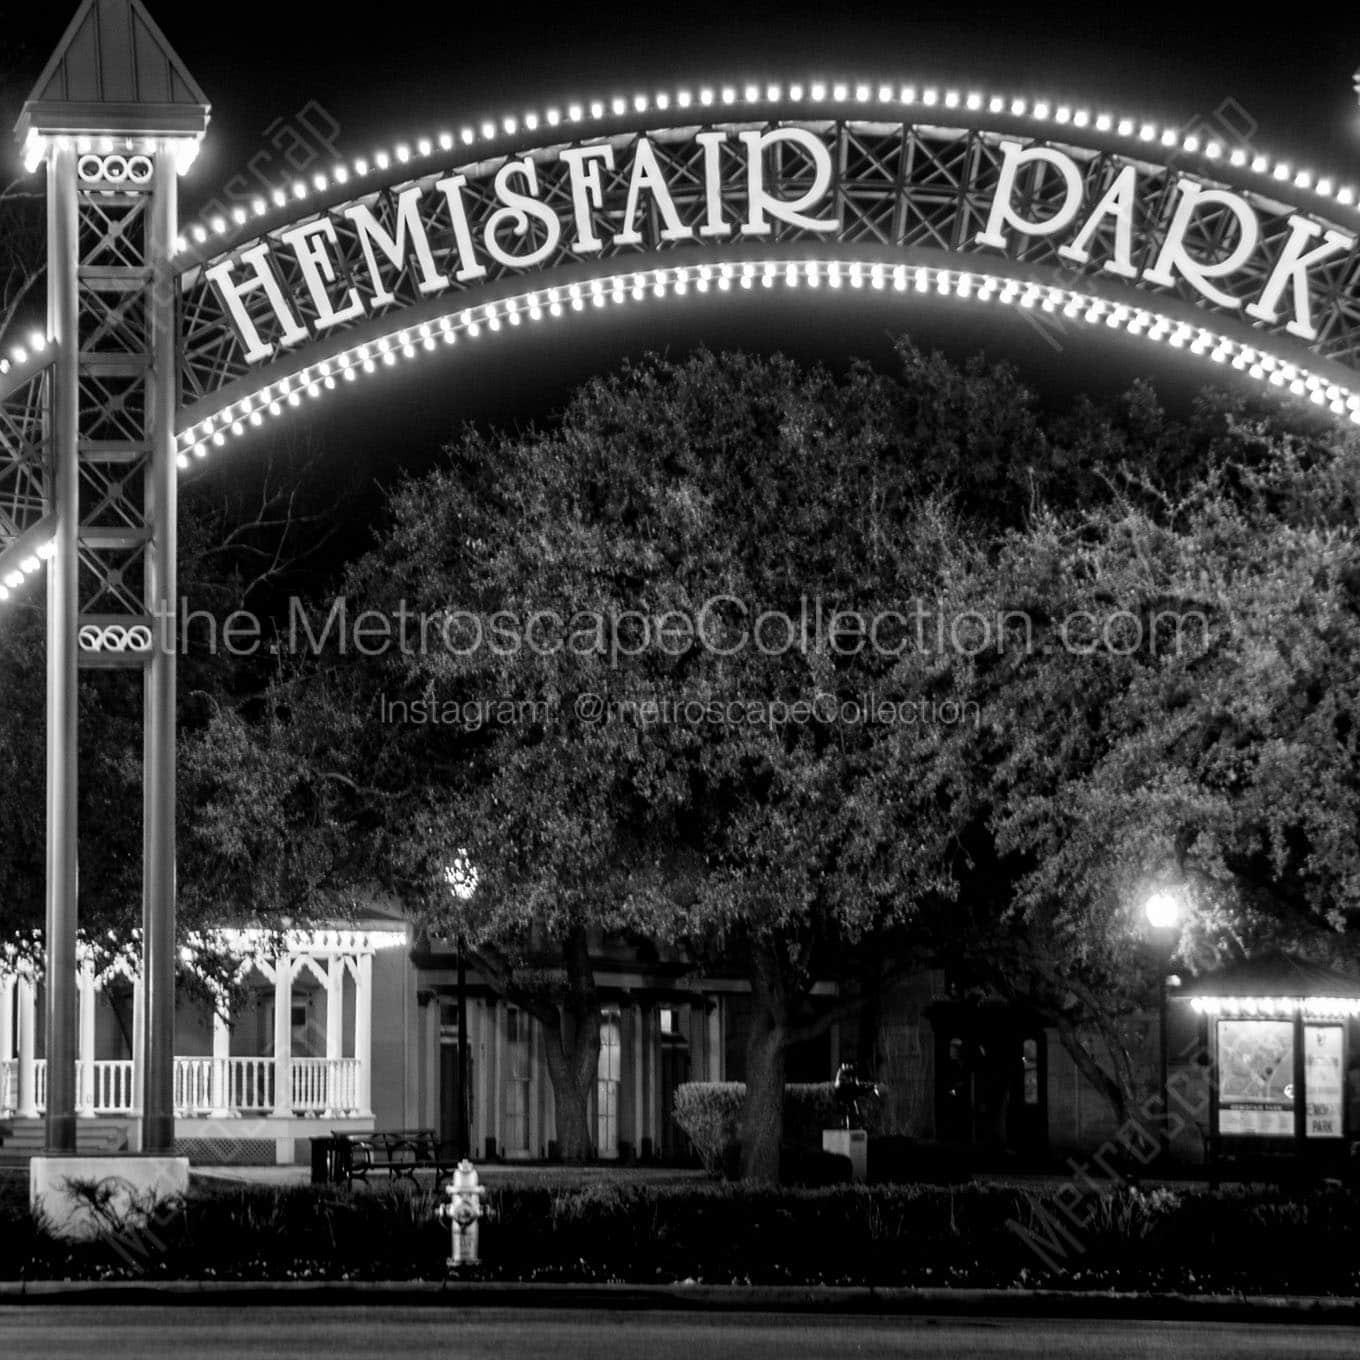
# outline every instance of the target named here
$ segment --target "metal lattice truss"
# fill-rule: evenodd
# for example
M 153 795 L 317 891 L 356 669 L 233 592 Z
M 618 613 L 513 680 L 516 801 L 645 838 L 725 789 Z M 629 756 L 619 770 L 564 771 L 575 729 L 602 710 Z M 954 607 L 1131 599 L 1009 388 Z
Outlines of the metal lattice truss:
M 147 222 L 151 188 L 111 182 L 99 157 L 83 159 L 78 188 L 78 268 L 77 283 L 79 351 L 78 452 L 79 480 L 79 601 L 81 630 L 119 630 L 146 625 L 149 613 L 144 594 L 145 553 L 148 539 L 146 481 L 150 457 L 148 391 L 151 371 L 149 321 L 153 270 L 148 254 Z M 82 655 L 83 664 L 93 664 L 93 656 Z
M 1114 217 L 1105 215 L 1094 231 L 1085 263 L 1058 253 L 1073 233 L 1012 234 L 1005 252 L 977 244 L 1003 179 L 1004 140 L 1060 149 L 1080 170 L 1084 219 L 1131 164 L 1137 176 L 1137 215 L 1130 260 L 1139 275 L 1158 259 L 1186 179 L 1210 189 L 1228 189 L 1252 206 L 1260 241 L 1245 264 L 1216 283 L 1243 303 L 1259 298 L 1289 240 L 1296 211 L 1318 226 L 1354 234 L 1319 211 L 1294 209 L 1273 195 L 1265 177 L 1222 167 L 1223 179 L 1146 159 L 1152 150 L 1093 135 L 1087 146 L 998 127 L 983 130 L 841 119 L 792 123 L 772 118 L 674 130 L 618 130 L 587 143 L 539 147 L 506 137 L 500 153 L 461 167 L 448 152 L 410 158 L 308 200 L 306 213 L 285 206 L 219 242 L 188 250 L 179 258 L 181 431 L 318 358 L 391 331 L 408 314 L 413 322 L 508 293 L 512 280 L 523 286 L 677 265 L 714 257 L 823 257 L 985 271 L 1079 295 L 1145 307 L 1235 336 L 1239 345 L 1259 344 L 1350 390 L 1360 361 L 1360 259 L 1353 245 L 1307 270 L 1315 339 L 1308 343 L 1287 332 L 1291 295 L 1272 323 L 1214 303 L 1182 277 L 1165 286 L 1115 276 L 1103 267 L 1116 250 Z M 638 197 L 636 240 L 623 242 L 630 171 L 641 140 L 651 144 L 680 220 L 689 227 L 713 221 L 713 187 L 701 131 L 725 132 L 718 151 L 720 196 L 728 225 L 739 224 L 749 196 L 749 167 L 741 134 L 794 126 L 807 129 L 832 152 L 832 183 L 810 212 L 835 221 L 830 232 L 772 219 L 767 234 L 693 234 L 668 241 L 664 215 L 649 192 Z M 319 325 L 297 253 L 280 235 L 324 216 L 334 228 L 332 297 L 374 297 L 371 247 L 345 210 L 361 202 L 395 238 L 402 193 L 418 185 L 420 224 L 445 285 L 434 298 L 414 250 L 397 267 L 379 261 L 391 300 L 339 325 Z M 264 244 L 280 289 L 305 332 L 264 362 L 248 363 L 246 343 L 208 269 L 226 259 L 251 272 L 244 254 Z M 529 257 L 551 239 L 543 222 L 532 214 L 515 223 L 494 186 L 498 170 L 524 155 L 534 159 L 537 198 L 561 223 L 560 239 L 529 270 L 477 253 L 483 273 L 459 280 L 468 257 L 440 180 L 457 173 L 471 241 L 482 243 L 490 223 L 508 253 Z M 586 258 L 577 249 L 580 201 L 560 154 L 564 145 L 607 145 L 614 149 L 612 169 L 598 164 L 600 200 L 589 208 L 589 222 L 601 245 Z M 1211 195 L 1201 203 L 1182 235 L 1186 250 L 1199 261 L 1219 262 L 1234 251 L 1242 229 L 1235 212 Z M 813 190 L 818 166 L 802 146 L 775 141 L 764 152 L 764 187 L 788 203 Z M 1016 178 L 1010 203 L 1025 219 L 1039 223 L 1060 210 L 1067 192 L 1062 174 L 1041 163 Z M 262 340 L 280 342 L 280 323 L 266 290 L 257 287 L 240 298 Z
M 38 563 L 49 554 L 53 525 L 49 494 L 49 451 L 48 447 L 50 384 L 53 356 L 50 352 L 0 376 L 0 600 L 4 600 L 38 569 Z

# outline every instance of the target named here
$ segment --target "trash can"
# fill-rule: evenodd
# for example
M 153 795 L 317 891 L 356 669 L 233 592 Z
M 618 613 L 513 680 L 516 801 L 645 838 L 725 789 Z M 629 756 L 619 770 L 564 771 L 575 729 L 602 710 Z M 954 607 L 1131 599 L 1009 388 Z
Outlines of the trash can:
M 348 1139 L 342 1136 L 331 1135 L 326 1137 L 314 1137 L 310 1139 L 311 1153 L 311 1180 L 312 1184 L 347 1183 L 350 1167 L 350 1147 Z

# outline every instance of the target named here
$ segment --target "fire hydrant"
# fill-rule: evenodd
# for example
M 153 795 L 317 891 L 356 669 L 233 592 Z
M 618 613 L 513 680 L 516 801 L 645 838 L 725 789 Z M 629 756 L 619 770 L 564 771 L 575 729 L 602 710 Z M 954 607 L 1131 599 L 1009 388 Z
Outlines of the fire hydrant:
M 464 1158 L 456 1168 L 452 1179 L 446 1188 L 449 1198 L 448 1203 L 437 1206 L 436 1217 L 442 1222 L 449 1222 L 451 1230 L 451 1253 L 447 1263 L 450 1269 L 478 1264 L 479 1220 L 488 1215 L 481 1202 L 485 1191 L 470 1160 Z

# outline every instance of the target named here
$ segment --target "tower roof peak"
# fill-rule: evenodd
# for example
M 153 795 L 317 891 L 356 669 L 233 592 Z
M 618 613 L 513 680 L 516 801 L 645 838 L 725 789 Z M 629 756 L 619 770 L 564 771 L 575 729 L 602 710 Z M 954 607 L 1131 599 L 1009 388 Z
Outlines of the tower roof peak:
M 21 141 L 30 134 L 93 133 L 147 136 L 163 135 L 202 136 L 207 126 L 211 105 L 140 0 L 84 0 L 24 105 L 16 130 Z

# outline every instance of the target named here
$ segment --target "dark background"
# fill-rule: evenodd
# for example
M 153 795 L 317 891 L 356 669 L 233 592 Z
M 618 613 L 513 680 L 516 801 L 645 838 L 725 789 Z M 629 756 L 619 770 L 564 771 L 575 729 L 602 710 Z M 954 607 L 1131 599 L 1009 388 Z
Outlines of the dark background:
M 1176 125 L 1232 122 L 1258 149 L 1346 181 L 1360 182 L 1360 114 L 1350 80 L 1360 61 L 1360 22 L 1313 7 L 1225 5 L 972 4 L 939 7 L 864 3 L 633 4 L 585 3 L 554 6 L 376 3 L 339 7 L 240 0 L 204 6 L 151 0 L 148 7 L 214 105 L 209 137 L 183 188 L 181 217 L 186 223 L 269 143 L 271 125 L 316 101 L 336 124 L 335 147 L 346 158 L 487 116 L 618 93 L 778 77 L 910 80 L 1071 101 Z M 855 308 L 777 290 L 744 303 L 729 293 L 582 317 L 459 349 L 456 358 L 402 366 L 319 409 L 307 432 L 369 487 L 401 468 L 423 467 L 461 421 L 512 422 L 548 416 L 579 380 L 650 348 L 681 355 L 696 344 L 774 348 L 840 365 L 851 355 L 890 363 L 890 336 L 901 333 L 959 356 L 978 350 L 1014 361 L 1046 399 L 1063 400 L 1076 388 L 1109 393 L 1141 374 L 1157 380 L 1171 405 L 1183 404 L 1209 372 L 1184 357 L 1177 367 L 1144 343 L 1107 336 L 1046 337 L 1021 315 L 857 296 Z M 10 123 L 77 6 L 72 0 L 0 8 L 0 115 Z M 264 435 L 233 449 L 237 467 L 258 466 L 269 450 Z

